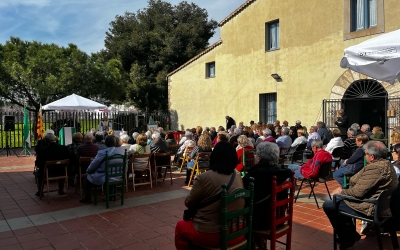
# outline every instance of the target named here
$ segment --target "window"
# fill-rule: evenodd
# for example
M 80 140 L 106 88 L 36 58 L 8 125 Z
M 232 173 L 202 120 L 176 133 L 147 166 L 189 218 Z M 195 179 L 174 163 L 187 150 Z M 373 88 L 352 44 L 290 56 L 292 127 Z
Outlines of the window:
M 377 26 L 377 0 L 351 0 L 351 31 L 357 31 L 371 28 Z
M 206 63 L 206 78 L 211 78 L 216 76 L 215 73 L 215 62 L 209 62 L 211 63 Z
M 275 93 L 270 93 L 266 94 L 260 94 L 259 97 L 259 121 L 267 123 L 274 123 L 276 119 L 277 115 L 276 116 L 277 108 L 277 94 Z
M 279 49 L 279 20 L 277 20 L 275 21 L 266 23 L 265 27 L 266 31 L 266 51 L 274 50 Z

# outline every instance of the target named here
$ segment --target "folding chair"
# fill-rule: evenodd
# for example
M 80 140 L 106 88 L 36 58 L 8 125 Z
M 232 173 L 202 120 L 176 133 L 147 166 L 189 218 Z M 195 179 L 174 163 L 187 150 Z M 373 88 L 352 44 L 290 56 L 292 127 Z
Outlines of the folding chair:
M 150 184 L 150 185 L 152 189 L 152 173 L 150 164 L 150 160 L 151 154 L 133 154 L 131 157 L 131 162 L 132 166 L 131 167 L 132 171 L 133 185 L 133 189 L 135 192 L 135 187 L 137 186 Z M 144 178 L 148 177 L 150 181 L 146 182 L 138 183 L 136 185 L 135 180 L 135 171 L 138 171 L 142 173 Z M 148 175 L 146 173 L 147 171 Z
M 103 186 L 105 190 L 106 198 L 106 208 L 109 209 L 109 202 L 111 197 L 115 202 L 117 196 L 121 196 L 121 206 L 124 202 L 124 196 L 126 181 L 126 153 L 127 155 L 126 148 L 124 155 L 119 154 L 115 154 L 111 156 L 108 156 L 108 152 L 106 152 L 105 161 L 105 182 Z M 97 193 L 95 189 L 94 198 L 94 204 L 97 205 Z M 120 193 L 117 192 L 117 188 L 121 189 Z M 116 163 L 115 160 L 120 160 Z
M 76 194 L 78 191 L 78 187 L 79 189 L 80 195 L 82 198 L 83 194 L 83 184 L 82 186 L 83 175 L 85 174 L 88 167 L 94 158 L 90 157 L 80 157 L 79 160 L 78 174 L 79 182 L 79 188 L 77 184 L 76 189 Z
M 47 202 L 49 203 L 50 196 L 50 192 L 55 192 L 60 190 L 58 189 L 54 190 L 50 190 L 50 188 L 49 181 L 56 180 L 60 180 L 65 179 L 66 190 L 67 189 L 68 191 L 68 167 L 69 159 L 63 159 L 65 160 L 50 161 L 46 161 L 45 164 L 43 174 L 43 178 L 41 186 L 41 191 L 39 196 L 41 200 L 43 193 L 44 182 L 48 183 L 47 184 Z M 66 196 L 68 200 L 68 197 L 67 192 L 65 194 L 58 197 L 64 197 Z
M 200 173 L 205 172 L 209 169 L 209 163 L 211 152 L 202 152 L 197 154 L 193 169 L 192 169 L 190 178 L 188 183 L 188 187 L 190 187 L 191 183 L 192 182 L 194 173 L 196 172 L 196 175 L 200 175 Z
M 191 153 L 194 148 L 195 147 L 187 146 L 184 151 L 183 156 L 178 159 L 182 160 L 182 162 L 180 168 L 180 172 L 182 172 L 183 166 L 187 164 L 189 162 L 190 158 L 191 157 L 189 157 Z
M 240 188 L 241 189 L 237 189 L 228 195 L 228 193 L 226 189 L 227 185 L 225 183 L 220 186 L 222 186 L 221 197 L 221 244 L 219 248 L 209 248 L 201 246 L 191 245 L 189 249 L 193 249 L 226 250 L 236 250 L 240 249 L 247 250 L 253 249 L 251 248 L 252 238 L 252 225 L 253 207 L 254 187 L 253 178 L 250 178 L 248 190 Z M 247 198 L 248 201 L 243 209 L 230 212 L 228 212 L 228 204 L 242 198 Z M 245 236 L 243 240 L 238 243 L 234 245 L 228 246 L 228 241 L 237 238 Z M 239 225 L 242 220 L 242 226 Z
M 292 154 L 288 154 L 287 153 L 286 158 L 292 162 L 289 164 L 294 164 L 292 163 L 299 161 L 300 159 L 302 163 L 303 161 L 303 153 L 306 148 L 307 144 L 308 143 L 303 143 L 298 145 L 295 150 Z
M 159 166 L 161 168 L 165 168 L 165 172 L 163 177 L 163 181 L 164 183 L 165 179 L 168 169 L 169 169 L 170 173 L 171 184 L 172 186 L 172 173 L 171 158 L 171 154 L 170 152 L 162 153 L 157 152 L 153 154 L 154 156 L 155 175 L 155 181 L 157 187 L 158 170 Z M 165 162 L 168 162 L 168 164 L 157 165 L 157 158 Z
M 388 190 L 383 190 L 376 199 L 358 199 L 354 197 L 338 194 L 333 195 L 333 201 L 336 207 L 337 216 L 347 216 L 353 218 L 353 220 L 357 219 L 365 221 L 369 223 L 373 223 L 375 227 L 376 235 L 378 242 L 379 249 L 383 250 L 383 246 L 382 241 L 380 235 L 380 228 L 386 223 L 390 223 L 390 233 L 393 249 L 399 249 L 399 246 L 397 238 L 395 225 L 393 217 L 379 217 L 379 211 L 386 209 L 390 206 L 391 200 L 391 194 L 389 194 Z M 359 203 L 370 203 L 374 204 L 374 215 L 370 217 L 364 216 L 358 216 L 347 213 L 339 210 L 339 202 L 337 202 L 337 198 L 341 198 L 341 199 Z M 335 229 L 333 233 L 334 241 L 334 250 L 338 249 L 337 248 L 337 241 L 336 232 Z
M 335 169 L 340 167 L 340 162 L 342 154 L 343 148 L 344 147 L 336 147 L 332 152 L 332 160 L 335 164 L 334 170 Z
M 271 198 L 271 209 L 270 216 L 271 214 L 269 229 L 267 230 L 253 230 L 254 236 L 258 245 L 259 249 L 267 249 L 266 244 L 264 246 L 264 240 L 270 240 L 270 249 L 276 249 L 276 242 L 286 245 L 286 250 L 291 250 L 292 225 L 293 211 L 294 189 L 294 174 L 293 172 L 289 182 L 287 180 L 278 185 L 277 184 L 277 177 L 273 175 Z M 290 195 L 286 198 L 279 201 L 277 195 L 281 192 L 286 192 Z M 278 241 L 278 239 L 286 234 L 286 244 L 282 242 Z
M 330 170 L 332 163 L 333 162 L 328 162 L 321 165 L 318 173 L 318 177 L 314 178 L 303 178 L 300 186 L 296 196 L 295 201 L 296 202 L 298 198 L 300 192 L 304 181 L 308 181 L 311 189 L 308 199 L 310 199 L 312 193 L 313 195 L 318 209 L 320 208 L 314 191 L 314 188 L 317 182 L 324 183 L 330 199 L 332 200 L 327 184 L 327 178 L 330 174 Z

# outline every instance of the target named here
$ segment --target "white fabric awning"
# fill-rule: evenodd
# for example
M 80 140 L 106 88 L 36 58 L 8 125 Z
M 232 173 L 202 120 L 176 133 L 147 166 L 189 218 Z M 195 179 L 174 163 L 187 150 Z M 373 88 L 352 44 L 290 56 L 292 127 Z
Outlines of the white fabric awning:
M 42 109 L 45 110 L 86 110 L 103 109 L 107 108 L 107 106 L 97 102 L 91 100 L 80 96 L 75 94 L 71 94 L 73 95 L 68 96 L 43 106 Z

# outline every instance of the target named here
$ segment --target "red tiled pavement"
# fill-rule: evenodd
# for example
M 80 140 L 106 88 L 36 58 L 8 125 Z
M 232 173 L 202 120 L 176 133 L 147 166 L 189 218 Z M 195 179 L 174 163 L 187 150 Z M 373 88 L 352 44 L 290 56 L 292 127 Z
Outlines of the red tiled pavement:
M 164 250 L 175 249 L 174 242 L 174 229 L 176 222 L 181 218 L 184 208 L 184 197 L 130 208 L 126 208 L 44 225 L 31 227 L 0 233 L 0 250 L 15 249 L 137 249 L 141 250 L 150 249 Z M 82 206 L 78 201 L 80 197 L 70 190 L 70 200 L 52 200 L 49 205 L 45 200 L 40 201 L 34 194 L 35 188 L 31 167 L 5 170 L 1 166 L 12 166 L 12 157 L 6 158 L 1 156 L 0 172 L 0 212 L 0 221 L 15 216 L 20 217 L 28 215 L 48 212 L 73 207 Z M 294 207 L 292 249 L 329 249 L 333 248 L 332 228 L 322 209 L 318 209 L 312 199 L 309 203 L 296 203 Z M 145 186 L 139 187 L 137 192 L 130 191 L 126 196 L 129 198 L 175 190 L 182 188 L 183 175 L 174 175 L 175 179 L 172 186 L 167 182 L 151 189 Z M 352 249 L 377 249 L 377 241 L 373 233 L 363 237 Z M 315 189 L 317 194 L 326 194 L 325 186 L 318 183 Z M 384 234 L 383 239 L 385 249 L 391 249 L 391 243 L 388 236 Z M 331 192 L 338 186 L 333 180 L 327 183 Z M 304 194 L 310 191 L 307 184 L 303 190 Z M 25 157 L 24 161 L 30 160 L 33 166 L 33 158 Z M 278 245 L 278 249 L 284 249 L 283 245 Z M 280 241 L 285 241 L 285 237 L 281 237 Z M 10 165 L 3 165 L 6 161 Z

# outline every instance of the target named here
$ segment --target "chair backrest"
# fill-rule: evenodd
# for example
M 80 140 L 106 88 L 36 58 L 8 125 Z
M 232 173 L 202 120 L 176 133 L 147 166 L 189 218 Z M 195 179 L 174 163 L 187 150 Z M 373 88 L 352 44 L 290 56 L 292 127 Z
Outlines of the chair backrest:
M 307 143 L 301 143 L 303 144 L 299 144 L 296 148 L 296 151 L 302 151 L 306 149 Z
M 270 235 L 271 236 L 270 240 L 274 242 L 282 236 L 277 235 L 277 231 L 278 227 L 286 229 L 282 230 L 282 235 L 289 233 L 292 229 L 293 208 L 295 183 L 294 174 L 293 172 L 289 181 L 287 180 L 278 185 L 277 184 L 277 177 L 273 176 L 272 186 L 271 191 L 271 209 L 270 216 L 271 214 L 270 224 L 269 228 L 271 232 Z M 278 194 L 281 192 L 288 192 L 289 194 L 287 198 L 278 200 Z
M 255 163 L 255 155 L 256 151 L 254 149 L 246 150 L 244 149 L 246 148 L 242 148 L 243 152 L 244 151 L 242 155 L 243 171 L 243 172 L 247 172 L 251 166 L 252 167 Z
M 326 177 L 330 175 L 331 168 L 332 164 L 332 162 L 327 162 L 325 163 L 324 163 L 320 166 L 318 174 L 318 179 L 319 177 L 320 181 L 326 181 Z
M 178 144 L 169 144 L 168 149 L 169 147 L 169 150 L 173 153 L 171 154 L 176 154 L 178 148 Z
M 158 166 L 157 165 L 157 160 L 163 164 L 158 164 L 159 165 L 170 165 L 171 161 L 171 152 L 167 152 L 163 153 L 159 152 L 155 152 L 154 154 L 153 152 L 154 158 L 154 166 Z
M 108 151 L 106 151 L 105 162 L 106 182 L 108 182 L 110 178 L 117 178 L 122 180 L 125 181 L 126 161 L 127 150 L 125 148 L 125 152 L 124 155 L 119 154 L 115 154 L 110 156 L 108 155 Z
M 343 147 L 336 147 L 332 152 L 332 157 L 337 158 L 338 158 L 342 155 Z
M 196 165 L 200 168 L 209 168 L 209 159 L 210 161 L 211 152 L 199 152 L 196 157 L 195 161 L 195 165 Z
M 132 154 L 131 159 L 131 163 L 134 167 L 135 169 L 135 165 L 136 163 L 136 168 L 140 168 L 140 169 L 144 168 L 148 168 L 149 166 L 149 165 L 151 154 Z M 146 164 L 146 166 L 143 165 Z M 135 161 L 136 160 L 138 161 Z
M 48 169 L 49 176 L 65 175 L 65 167 L 68 167 L 69 161 L 69 159 L 62 159 L 64 160 L 46 161 L 45 164 L 45 169 Z
M 291 147 L 282 148 L 284 147 L 278 149 L 280 149 L 280 155 L 282 155 L 286 154 L 290 151 Z
M 92 157 L 79 157 L 79 165 L 81 168 L 81 174 L 86 173 L 86 171 L 88 167 L 94 158 Z
M 193 146 L 186 146 L 183 156 L 186 157 L 188 157 L 190 155 L 194 148 Z
M 227 185 L 225 183 L 220 186 L 222 186 L 221 195 L 221 244 L 220 249 L 224 250 L 228 249 L 228 241 L 239 237 L 246 234 L 247 243 L 239 249 L 251 249 L 251 244 L 252 240 L 251 236 L 252 228 L 253 206 L 254 188 L 253 178 L 251 176 L 250 180 L 248 190 L 240 188 L 241 189 L 237 189 L 228 195 L 228 191 L 226 189 Z M 249 202 L 247 204 L 243 209 L 234 211 L 232 212 L 228 212 L 228 204 L 242 198 L 247 198 Z M 228 230 L 228 225 L 230 223 L 231 226 Z M 243 224 L 240 227 L 240 222 Z

